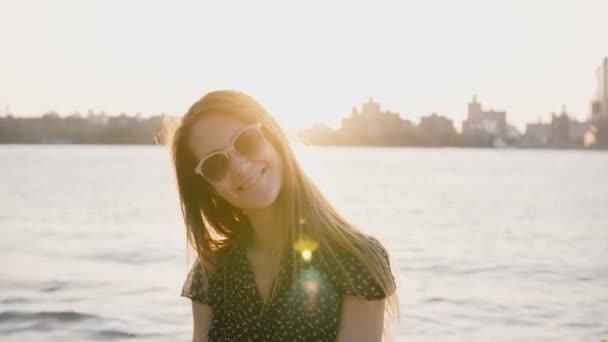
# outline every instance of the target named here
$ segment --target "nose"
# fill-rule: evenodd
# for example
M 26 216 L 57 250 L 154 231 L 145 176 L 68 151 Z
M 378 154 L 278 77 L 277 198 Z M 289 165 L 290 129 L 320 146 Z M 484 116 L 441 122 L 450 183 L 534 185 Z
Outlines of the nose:
M 234 151 L 231 151 L 227 154 L 229 155 L 229 159 L 231 163 L 231 168 L 234 179 L 238 180 L 242 180 L 250 174 L 250 169 L 254 166 L 248 158 L 242 156 Z

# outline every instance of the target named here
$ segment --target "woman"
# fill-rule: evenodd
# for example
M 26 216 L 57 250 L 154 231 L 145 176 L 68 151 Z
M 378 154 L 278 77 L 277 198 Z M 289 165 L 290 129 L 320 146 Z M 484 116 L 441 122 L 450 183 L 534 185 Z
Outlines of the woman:
M 171 149 L 188 243 L 197 252 L 197 258 L 184 283 L 181 295 L 192 299 L 194 327 L 193 341 L 380 341 L 383 336 L 391 338 L 384 326 L 384 313 L 398 313 L 394 279 L 386 250 L 378 240 L 362 233 L 340 215 L 305 174 L 296 160 L 285 135 L 275 120 L 261 105 L 248 95 L 234 91 L 216 91 L 207 94 L 192 105 L 173 134 Z

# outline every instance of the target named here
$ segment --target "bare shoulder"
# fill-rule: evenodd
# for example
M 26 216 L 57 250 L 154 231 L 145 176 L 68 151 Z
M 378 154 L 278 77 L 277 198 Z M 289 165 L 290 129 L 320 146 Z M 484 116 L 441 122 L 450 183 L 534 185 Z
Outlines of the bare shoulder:
M 213 310 L 210 305 L 201 303 L 196 301 L 192 301 L 193 321 L 193 342 L 208 342 L 208 335 L 211 324 L 213 317 Z
M 197 258 L 189 273 L 182 289 L 182 296 L 187 297 L 191 299 L 193 323 L 193 342 L 207 342 L 209 333 L 213 320 L 214 306 L 219 305 L 218 300 L 221 289 L 221 282 L 216 271 L 222 267 L 222 258 L 226 257 L 227 250 L 222 250 L 211 256 L 208 261 L 209 269 L 205 271 L 202 265 L 201 259 Z
M 341 313 L 338 338 L 338 342 L 347 341 L 351 342 L 362 341 L 381 341 L 384 323 L 384 319 L 385 299 L 370 300 L 356 296 L 346 295 L 343 298 L 343 303 Z

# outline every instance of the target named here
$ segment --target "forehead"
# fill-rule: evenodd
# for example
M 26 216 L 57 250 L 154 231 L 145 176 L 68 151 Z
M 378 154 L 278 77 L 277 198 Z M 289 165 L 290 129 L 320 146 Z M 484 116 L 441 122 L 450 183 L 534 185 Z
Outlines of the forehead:
M 248 124 L 244 121 L 228 116 L 216 114 L 209 114 L 196 121 L 193 125 L 190 135 L 189 143 L 195 156 L 199 159 L 214 151 L 222 149 L 229 145 L 235 135 Z

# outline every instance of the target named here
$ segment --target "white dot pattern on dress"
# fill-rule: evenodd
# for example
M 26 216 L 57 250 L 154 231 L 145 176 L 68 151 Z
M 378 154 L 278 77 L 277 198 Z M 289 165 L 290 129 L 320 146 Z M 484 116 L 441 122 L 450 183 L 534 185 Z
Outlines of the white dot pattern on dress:
M 257 291 L 253 274 L 243 246 L 237 243 L 217 254 L 214 261 L 215 269 L 209 280 L 209 287 L 206 291 L 202 285 L 202 270 L 197 260 L 189 272 L 182 289 L 181 296 L 210 305 L 214 313 L 209 332 L 209 342 L 227 341 L 242 342 L 306 341 L 323 342 L 336 341 L 343 296 L 357 294 L 349 287 L 347 280 L 324 255 L 324 251 L 319 249 L 314 252 L 310 263 L 306 264 L 300 275 L 294 281 L 289 270 L 292 264 L 290 257 L 286 267 L 282 269 L 278 276 L 278 293 L 260 316 L 263 303 Z M 340 263 L 347 269 L 347 276 L 359 292 L 360 296 L 369 300 L 385 298 L 385 294 L 364 267 L 354 256 L 335 249 Z M 383 253 L 388 264 L 388 255 L 380 242 L 371 236 L 369 241 Z M 227 286 L 228 297 L 224 303 L 224 286 Z M 224 285 L 223 272 L 227 272 L 227 281 Z

